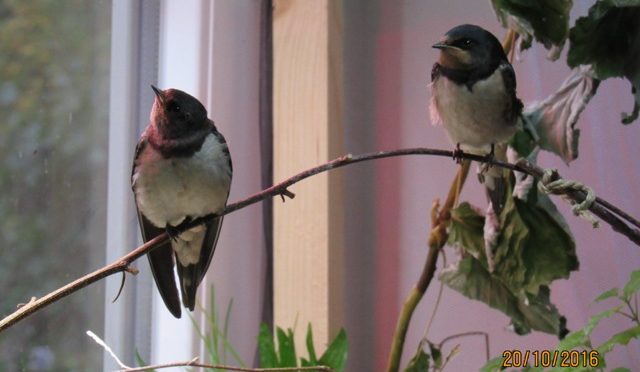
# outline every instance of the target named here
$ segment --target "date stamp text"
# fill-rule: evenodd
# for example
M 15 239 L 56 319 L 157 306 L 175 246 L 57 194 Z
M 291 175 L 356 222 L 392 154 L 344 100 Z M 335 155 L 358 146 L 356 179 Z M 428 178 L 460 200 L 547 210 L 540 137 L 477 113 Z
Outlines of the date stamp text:
M 570 367 L 595 368 L 599 366 L 600 361 L 598 351 L 594 350 L 527 350 L 523 351 L 519 350 L 505 350 L 502 354 L 503 358 L 502 367 L 506 368 L 537 367 Z

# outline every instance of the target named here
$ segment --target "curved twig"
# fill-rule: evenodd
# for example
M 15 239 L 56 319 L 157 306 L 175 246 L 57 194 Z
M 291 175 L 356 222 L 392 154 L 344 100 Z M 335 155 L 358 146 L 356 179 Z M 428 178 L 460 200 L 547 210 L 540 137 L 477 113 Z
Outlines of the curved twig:
M 325 366 L 290 367 L 274 368 L 260 368 L 238 367 L 233 366 L 208 364 L 191 361 L 184 362 L 179 362 L 163 364 L 152 365 L 141 367 L 122 369 L 118 372 L 133 372 L 150 371 L 158 369 L 162 369 L 176 367 L 197 367 L 206 369 L 245 372 L 307 372 L 305 371 L 314 372 L 333 372 L 332 368 Z
M 263 200 L 277 195 L 286 196 L 291 198 L 295 195 L 287 189 L 292 185 L 320 173 L 345 166 L 366 161 L 399 156 L 418 155 L 427 155 L 453 158 L 453 151 L 424 148 L 409 148 L 389 151 L 383 151 L 353 156 L 349 154 L 299 173 L 277 184 L 243 200 L 230 204 L 221 212 L 192 220 L 187 224 L 182 225 L 177 228 L 177 232 L 182 232 L 193 227 L 206 223 L 218 216 L 228 214 Z M 32 301 L 20 307 L 13 313 L 0 320 L 0 332 L 37 311 L 99 280 L 115 273 L 131 270 L 129 266 L 132 262 L 144 255 L 167 240 L 168 236 L 166 232 L 157 236 L 116 261 L 76 280 L 40 298 Z M 640 245 L 640 230 L 628 226 L 623 220 L 627 214 L 620 216 L 606 207 L 600 198 L 589 208 L 591 212 L 611 225 L 613 229 L 625 235 L 635 243 Z M 543 169 L 525 162 L 520 162 L 513 164 L 496 160 L 488 160 L 485 156 L 463 153 L 458 157 L 479 162 L 489 162 L 493 165 L 529 174 L 537 178 L 541 177 Z M 571 199 L 579 203 L 584 200 L 585 194 L 580 191 L 571 191 L 566 194 Z

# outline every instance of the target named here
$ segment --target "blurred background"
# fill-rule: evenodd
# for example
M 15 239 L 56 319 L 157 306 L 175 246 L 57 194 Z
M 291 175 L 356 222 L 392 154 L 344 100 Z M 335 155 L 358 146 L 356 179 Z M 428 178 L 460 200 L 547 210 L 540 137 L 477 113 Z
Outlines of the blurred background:
M 40 296 L 104 264 L 105 255 L 107 178 L 111 8 L 111 1 L 41 1 L 29 2 L 2 0 L 0 6 L 0 315 L 14 312 L 18 303 L 27 303 L 32 296 Z M 0 371 L 90 370 L 102 362 L 102 351 L 87 343 L 83 334 L 86 329 L 102 329 L 104 314 L 104 281 L 33 316 L 29 321 L 3 332 L 0 338 Z
M 264 37 L 269 35 L 264 0 L 122 1 L 41 0 L 30 2 L 0 0 L 0 315 L 10 314 L 17 304 L 42 295 L 125 254 L 140 242 L 128 178 L 136 140 L 146 124 L 153 96 L 148 84 L 182 89 L 200 98 L 229 144 L 234 163 L 234 177 L 230 201 L 236 201 L 261 190 L 273 166 L 265 101 Z M 333 172 L 342 180 L 342 201 L 334 206 L 343 216 L 338 262 L 341 280 L 330 290 L 340 294 L 341 323 L 349 338 L 348 371 L 372 371 L 384 369 L 400 307 L 421 272 L 426 257 L 432 200 L 445 197 L 457 168 L 452 160 L 432 157 L 403 157 L 359 164 Z M 406 147 L 452 148 L 442 129 L 431 125 L 428 112 L 430 71 L 438 52 L 430 47 L 451 27 L 468 22 L 483 26 L 501 39 L 505 35 L 488 1 L 349 0 L 337 3 L 342 13 L 342 60 L 341 153 L 359 153 Z M 114 370 L 115 362 L 83 334 L 89 329 L 104 338 L 126 363 L 134 364 L 135 353 L 153 363 L 187 360 L 205 351 L 198 334 L 211 307 L 195 313 L 196 329 L 188 317 L 175 321 L 158 298 L 145 258 L 136 262 L 141 274 L 128 276 L 122 297 L 112 304 L 122 278 L 118 275 L 93 285 L 45 309 L 0 334 L 0 371 L 47 371 Z M 271 239 L 273 221 L 269 204 L 257 204 L 227 216 L 215 256 L 200 297 L 203 305 L 210 304 L 213 286 L 220 314 L 232 299 L 227 339 L 248 365 L 254 362 L 259 323 L 273 323 L 271 285 L 268 258 L 280 248 Z M 553 154 L 541 152 L 539 165 L 559 168 L 563 176 L 592 186 L 598 194 L 636 217 L 640 214 L 640 201 L 634 194 L 640 178 L 635 159 L 640 158 L 638 123 L 621 126 L 619 112 L 628 112 L 633 103 L 628 81 L 620 79 L 606 80 L 580 118 L 580 157 L 569 166 Z M 553 197 L 575 236 L 581 270 L 552 286 L 552 301 L 567 318 L 569 330 L 580 328 L 606 305 L 592 303 L 596 296 L 609 288 L 622 286 L 640 263 L 639 248 L 604 224 L 598 230 L 572 215 L 567 204 Z M 462 331 L 488 332 L 492 357 L 506 350 L 552 350 L 558 338 L 537 332 L 521 337 L 506 329 L 508 317 L 445 287 L 428 339 L 439 340 Z M 515 65 L 519 96 L 525 103 L 546 98 L 570 72 L 562 57 L 555 64 L 546 59 L 546 51 L 536 43 Z M 412 357 L 433 311 L 440 282 L 434 281 L 411 321 L 402 366 Z M 452 371 L 475 370 L 486 362 L 483 337 L 460 338 L 461 350 L 446 369 Z M 640 366 L 639 344 L 616 348 L 608 359 L 610 366 Z M 605 320 L 593 335 L 596 345 L 625 327 L 628 321 L 620 317 Z M 472 174 L 461 197 L 485 208 L 484 192 Z M 285 209 L 314 196 L 292 187 L 298 197 L 276 207 Z M 571 20 L 585 14 L 594 1 L 575 2 Z M 295 328 L 301 335 L 307 325 L 300 321 Z M 289 2 L 275 2 L 275 11 L 286 7 Z M 452 250 L 447 249 L 449 263 L 456 260 Z M 298 245 L 314 244 L 301 239 Z

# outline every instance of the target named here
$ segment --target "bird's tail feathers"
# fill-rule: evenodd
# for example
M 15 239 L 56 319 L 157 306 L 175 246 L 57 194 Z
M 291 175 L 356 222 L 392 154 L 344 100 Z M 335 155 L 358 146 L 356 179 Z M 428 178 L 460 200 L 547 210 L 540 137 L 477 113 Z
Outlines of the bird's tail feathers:
M 491 203 L 496 216 L 499 216 L 504 206 L 506 200 L 507 184 L 508 180 L 506 175 L 485 175 L 485 188 L 486 194 L 488 199 Z
M 197 289 L 203 276 L 201 272 L 201 267 L 196 264 L 189 264 L 185 266 L 178 262 L 177 265 L 178 273 L 180 280 L 180 285 L 183 305 L 191 311 L 195 309 L 195 304 Z
M 480 166 L 478 172 L 478 177 L 481 183 L 485 184 L 485 189 L 488 200 L 490 201 L 497 216 L 499 216 L 504 206 L 507 197 L 509 170 L 496 166 L 490 166 L 485 163 Z M 496 145 L 494 151 L 494 158 L 497 160 L 506 161 L 506 152 L 507 146 L 503 144 L 499 145 Z
M 176 264 L 180 281 L 180 286 L 183 304 L 191 311 L 195 309 L 196 296 L 197 290 L 205 275 L 211 262 L 216 246 L 223 220 L 223 217 L 218 217 L 213 219 L 210 223 L 206 225 L 206 231 L 202 240 L 199 252 L 200 257 L 193 264 L 187 261 L 183 264 L 180 259 L 176 258 Z

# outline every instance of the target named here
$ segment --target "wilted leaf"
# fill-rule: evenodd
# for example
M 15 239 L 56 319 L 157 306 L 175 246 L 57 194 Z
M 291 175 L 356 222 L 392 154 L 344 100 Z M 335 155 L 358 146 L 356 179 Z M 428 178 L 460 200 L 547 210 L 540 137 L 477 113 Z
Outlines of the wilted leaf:
M 589 66 L 582 66 L 573 70 L 571 75 L 563 82 L 558 90 L 544 100 L 530 103 L 524 108 L 523 115 L 530 129 L 535 130 L 535 135 L 539 138 L 538 143 L 541 148 L 556 154 L 568 163 L 578 157 L 578 143 L 580 130 L 576 126 L 579 116 L 596 92 L 598 85 L 598 80 L 594 79 L 593 72 Z
M 577 270 L 578 264 L 573 237 L 545 210 L 537 206 L 537 201 L 535 197 L 531 197 L 526 201 L 508 197 L 501 216 L 502 236 L 495 250 L 494 258 L 496 266 L 495 274 L 507 285 L 514 290 L 523 289 L 535 294 L 539 287 L 550 284 L 553 280 L 568 277 L 571 271 Z
M 451 221 L 449 227 L 449 238 L 448 243 L 460 247 L 473 256 L 482 261 L 487 261 L 484 257 L 485 253 L 483 235 L 484 217 L 467 202 L 463 202 L 456 208 L 451 211 Z
M 413 357 L 409 362 L 404 372 L 421 372 L 428 371 L 429 365 L 429 354 L 425 353 L 421 346 Z
M 539 192 L 536 187 L 536 193 L 537 201 L 536 206 L 541 209 L 545 211 L 553 220 L 559 227 L 563 229 L 566 235 L 570 237 L 572 241 L 574 240 L 569 225 L 566 221 L 564 217 L 557 208 L 549 196 L 549 195 Z
M 513 291 L 498 278 L 491 275 L 483 265 L 476 259 L 472 257 L 467 257 L 442 270 L 440 278 L 445 284 L 469 298 L 481 301 L 496 309 L 501 311 L 511 318 L 515 326 L 522 332 L 527 332 L 532 329 L 558 335 L 563 335 L 565 331 L 563 318 L 559 314 L 556 308 L 548 302 L 548 289 L 540 290 L 537 296 L 529 294 L 519 297 L 515 295 Z
M 499 20 L 504 27 L 515 30 L 526 41 L 522 48 L 526 49 L 530 45 L 530 41 L 533 36 L 548 49 L 552 48 L 556 51 L 551 58 L 556 59 L 558 53 L 562 48 L 568 35 L 569 27 L 569 13 L 573 4 L 571 0 L 539 0 L 535 1 L 525 0 L 492 0 L 493 7 Z
M 348 351 L 348 344 L 346 332 L 342 328 L 339 333 L 331 343 L 325 352 L 321 357 L 318 364 L 328 366 L 337 371 L 343 371 L 346 364 L 346 360 Z
M 640 12 L 640 0 L 599 0 L 589 10 L 588 16 L 579 18 L 569 33 L 570 46 L 567 58 L 569 66 L 574 67 L 580 65 L 592 65 L 597 78 L 601 80 L 612 77 L 626 77 L 631 83 L 635 101 L 633 110 L 631 114 L 623 114 L 623 123 L 627 124 L 637 119 L 640 109 L 640 65 L 638 61 L 640 57 Z
M 519 310 L 524 316 L 524 320 L 520 321 L 517 317 L 511 320 L 515 328 L 521 330 L 520 334 L 524 334 L 529 333 L 531 329 L 553 334 L 562 339 L 567 335 L 568 331 L 566 327 L 566 318 L 560 315 L 556 307 L 550 301 L 550 289 L 546 286 L 541 286 L 538 290 L 537 294 L 526 293 L 519 299 L 518 306 Z
M 514 171 L 513 174 L 515 180 L 511 196 L 522 200 L 526 200 L 529 198 L 529 194 L 533 188 L 537 181 L 534 177 L 525 173 Z M 539 152 L 539 147 L 536 147 L 525 155 L 519 152 L 519 150 L 510 145 L 507 151 L 507 160 L 512 163 L 517 163 L 519 160 L 524 159 L 531 164 L 537 164 L 537 156 Z

